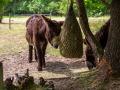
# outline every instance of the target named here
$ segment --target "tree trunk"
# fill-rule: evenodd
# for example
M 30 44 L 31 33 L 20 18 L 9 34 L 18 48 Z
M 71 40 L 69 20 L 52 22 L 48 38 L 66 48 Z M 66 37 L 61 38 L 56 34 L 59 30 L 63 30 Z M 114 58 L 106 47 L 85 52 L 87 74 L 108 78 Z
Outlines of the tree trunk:
M 3 18 L 4 12 L 4 8 L 5 7 L 1 6 L 0 11 L 0 23 L 1 23 Z
M 2 12 L 0 12 L 0 24 L 2 21 Z
M 107 45 L 105 51 L 104 57 L 106 57 L 107 61 L 112 68 L 112 69 L 116 69 L 114 70 L 119 69 L 120 69 L 120 0 L 113 0 L 111 4 L 110 13 L 111 18 L 110 23 L 110 29 L 108 39 Z
M 3 79 L 3 67 L 1 61 L 0 63 L 0 90 L 4 90 Z
M 92 49 L 95 55 L 93 56 L 97 57 L 95 56 L 99 57 L 100 60 L 101 59 L 103 55 L 104 52 L 102 46 L 101 45 L 95 37 L 90 30 L 88 22 L 88 20 L 85 8 L 84 1 L 82 0 L 76 0 L 77 8 L 80 22 L 80 24 L 85 35 L 85 36 L 92 47 Z M 97 60 L 96 62 L 96 66 L 99 62 L 99 60 Z
M 110 11 L 110 17 L 111 15 L 110 24 L 110 28 L 109 32 L 108 39 L 105 51 L 103 58 L 100 63 L 97 67 L 97 69 L 103 72 L 104 74 L 105 72 L 107 77 L 110 73 L 111 75 L 111 72 L 118 71 L 120 70 L 120 0 L 113 0 L 111 4 Z

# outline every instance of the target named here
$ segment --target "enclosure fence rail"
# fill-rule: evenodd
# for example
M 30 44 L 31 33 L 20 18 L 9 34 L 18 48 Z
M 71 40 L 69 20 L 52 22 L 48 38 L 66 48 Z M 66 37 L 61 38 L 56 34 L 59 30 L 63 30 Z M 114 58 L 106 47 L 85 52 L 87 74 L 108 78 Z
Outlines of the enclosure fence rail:
M 13 14 L 9 13 L 9 29 L 11 29 L 11 16 L 30 16 L 34 14 L 31 14 Z M 50 14 L 44 14 L 42 15 L 49 16 L 50 16 L 50 20 L 51 19 L 52 13 L 50 11 Z M 43 14 L 35 14 L 36 15 L 41 15 Z
M 0 63 L 0 90 L 4 90 L 3 77 L 3 67 L 1 61 Z
M 11 14 L 9 12 L 9 29 L 11 29 Z

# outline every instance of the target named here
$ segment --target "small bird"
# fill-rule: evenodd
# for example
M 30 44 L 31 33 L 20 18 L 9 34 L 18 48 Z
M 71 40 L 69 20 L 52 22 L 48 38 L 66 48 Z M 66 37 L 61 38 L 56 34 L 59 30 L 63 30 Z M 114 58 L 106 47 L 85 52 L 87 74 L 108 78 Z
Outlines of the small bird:
M 41 85 L 43 87 L 47 81 L 44 80 L 43 77 L 41 77 L 39 78 L 40 82 L 39 85 Z

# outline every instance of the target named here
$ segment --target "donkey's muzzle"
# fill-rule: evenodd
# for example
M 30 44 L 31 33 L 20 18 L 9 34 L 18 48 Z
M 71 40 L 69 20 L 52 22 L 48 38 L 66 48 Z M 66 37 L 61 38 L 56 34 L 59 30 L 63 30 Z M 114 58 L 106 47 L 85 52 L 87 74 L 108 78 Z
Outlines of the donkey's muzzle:
M 52 46 L 57 49 L 58 48 L 58 44 L 57 43 L 53 43 Z

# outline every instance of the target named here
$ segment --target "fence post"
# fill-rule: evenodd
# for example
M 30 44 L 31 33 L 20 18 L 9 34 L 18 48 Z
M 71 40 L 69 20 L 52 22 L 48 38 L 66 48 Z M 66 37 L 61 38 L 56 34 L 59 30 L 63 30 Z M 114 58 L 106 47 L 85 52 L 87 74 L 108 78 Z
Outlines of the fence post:
M 0 63 L 0 90 L 4 90 L 3 77 L 3 67 L 1 61 Z
M 9 29 L 11 29 L 11 14 L 9 12 Z
M 50 11 L 50 18 L 51 20 L 51 15 L 52 15 Z

